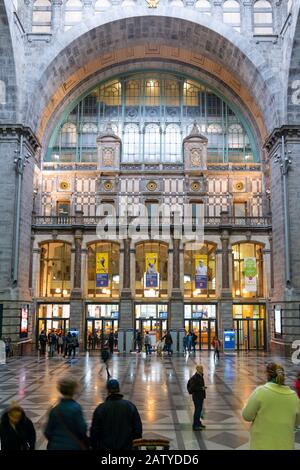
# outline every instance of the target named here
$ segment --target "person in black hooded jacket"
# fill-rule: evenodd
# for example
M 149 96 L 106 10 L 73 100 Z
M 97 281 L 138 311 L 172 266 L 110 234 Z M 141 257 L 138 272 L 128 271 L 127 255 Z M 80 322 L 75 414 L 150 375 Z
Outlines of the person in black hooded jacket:
M 131 450 L 133 440 L 142 438 L 142 423 L 137 409 L 134 404 L 129 401 L 123 399 L 123 394 L 121 396 L 118 381 L 114 379 L 110 379 L 107 383 L 108 396 L 105 402 L 99 405 L 94 411 L 90 433 L 90 440 L 92 448 L 96 450 Z
M 13 404 L 3 414 L 1 418 L 0 427 L 1 451 L 35 450 L 36 434 L 32 421 L 25 415 L 24 411 L 18 404 Z

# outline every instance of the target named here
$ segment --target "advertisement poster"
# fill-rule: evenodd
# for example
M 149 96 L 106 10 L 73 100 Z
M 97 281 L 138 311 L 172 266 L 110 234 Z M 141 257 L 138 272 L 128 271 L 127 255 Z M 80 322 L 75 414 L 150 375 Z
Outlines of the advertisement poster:
M 108 253 L 96 253 L 96 287 L 108 287 L 109 283 L 108 272 Z
M 207 270 L 208 272 L 207 263 L 207 255 L 195 255 L 195 288 L 198 289 L 207 289 Z
M 146 284 L 146 288 L 158 288 L 158 257 L 157 253 L 146 253 L 145 256 L 145 262 Z
M 28 335 L 28 329 L 29 311 L 29 305 L 23 305 L 21 309 L 21 315 L 20 334 L 20 338 L 26 338 Z
M 245 289 L 249 292 L 256 292 L 257 290 L 257 273 L 256 262 L 256 258 L 245 258 L 244 261 L 244 273 Z

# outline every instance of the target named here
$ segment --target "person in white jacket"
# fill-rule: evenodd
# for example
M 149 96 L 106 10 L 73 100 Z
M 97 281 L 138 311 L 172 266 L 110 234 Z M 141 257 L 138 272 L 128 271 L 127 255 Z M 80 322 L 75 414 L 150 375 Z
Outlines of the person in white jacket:
M 250 433 L 250 449 L 255 450 L 294 450 L 295 436 L 294 429 L 300 422 L 300 402 L 295 392 L 289 387 L 284 384 L 285 381 L 284 370 L 282 366 L 275 363 L 270 363 L 267 367 L 267 376 L 268 380 L 266 384 L 256 388 L 249 398 L 242 412 L 243 418 L 247 421 L 252 422 Z

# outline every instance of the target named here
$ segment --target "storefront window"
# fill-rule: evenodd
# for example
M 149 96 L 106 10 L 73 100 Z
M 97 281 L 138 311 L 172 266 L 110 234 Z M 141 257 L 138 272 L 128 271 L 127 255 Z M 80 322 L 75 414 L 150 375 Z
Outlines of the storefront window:
M 233 296 L 247 298 L 263 297 L 263 249 L 262 245 L 253 243 L 241 243 L 232 246 L 233 254 Z
M 88 250 L 88 297 L 107 298 L 115 298 L 119 297 L 119 247 L 118 243 L 102 242 L 89 245 Z
M 159 298 L 167 298 L 168 292 L 168 248 L 166 244 L 155 242 L 137 244 L 136 249 L 136 297 Z
M 254 305 L 241 304 L 237 305 L 233 305 L 233 318 L 238 319 L 245 319 L 249 318 L 254 319 L 263 319 L 265 316 L 265 310 L 264 306 L 260 305 Z
M 71 250 L 71 245 L 63 242 L 49 242 L 41 245 L 40 287 L 40 297 L 70 297 L 70 292 Z
M 94 305 L 90 304 L 87 308 L 87 314 L 88 318 L 107 318 L 118 319 L 119 317 L 119 306 L 115 304 L 108 304 Z
M 187 244 L 185 248 L 184 259 L 184 295 L 188 298 L 204 298 L 216 296 L 216 264 L 215 245 L 208 243 L 204 243 L 201 249 L 197 250 L 188 249 L 190 248 Z

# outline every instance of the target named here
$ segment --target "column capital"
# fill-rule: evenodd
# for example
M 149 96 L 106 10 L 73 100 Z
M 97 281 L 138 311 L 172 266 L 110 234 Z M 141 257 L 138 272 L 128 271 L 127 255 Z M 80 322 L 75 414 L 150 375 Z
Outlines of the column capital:
M 277 144 L 279 140 L 280 140 L 282 136 L 286 137 L 287 140 L 295 140 L 300 143 L 300 125 L 284 125 L 279 128 L 275 128 L 272 133 L 268 136 L 264 144 L 264 148 L 270 153 Z

